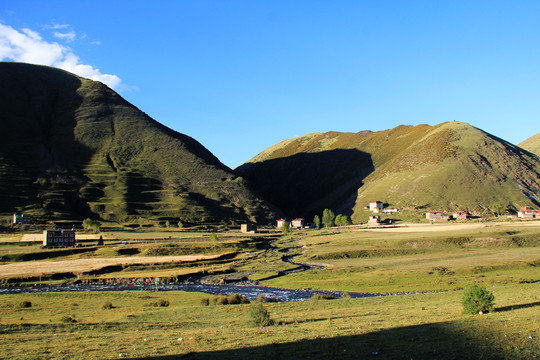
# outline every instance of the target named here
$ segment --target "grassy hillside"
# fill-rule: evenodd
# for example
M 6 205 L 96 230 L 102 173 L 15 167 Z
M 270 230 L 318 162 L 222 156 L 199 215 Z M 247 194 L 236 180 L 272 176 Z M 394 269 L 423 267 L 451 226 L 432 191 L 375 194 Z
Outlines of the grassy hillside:
M 519 144 L 520 147 L 538 156 L 540 156 L 540 133 L 538 133 Z
M 0 63 L 0 111 L 3 130 L 0 134 L 0 213 L 26 212 L 45 219 L 76 218 L 91 216 L 120 221 L 137 218 L 180 220 L 184 222 L 207 222 L 228 220 L 261 221 L 274 217 L 274 211 L 250 190 L 244 180 L 236 176 L 196 140 L 167 128 L 150 118 L 103 84 L 78 77 L 58 69 L 19 63 Z
M 400 126 L 393 129 L 378 132 L 340 133 L 335 132 L 310 134 L 276 144 L 235 170 L 247 179 L 267 198 L 291 216 L 304 216 L 310 218 L 327 206 L 336 212 L 353 214 L 353 220 L 364 221 L 368 215 L 364 208 L 372 200 L 384 201 L 387 205 L 420 213 L 430 210 L 468 210 L 474 213 L 482 213 L 491 211 L 498 207 L 514 209 L 524 206 L 537 206 L 540 189 L 540 160 L 520 148 L 464 123 L 452 122 L 438 125 Z

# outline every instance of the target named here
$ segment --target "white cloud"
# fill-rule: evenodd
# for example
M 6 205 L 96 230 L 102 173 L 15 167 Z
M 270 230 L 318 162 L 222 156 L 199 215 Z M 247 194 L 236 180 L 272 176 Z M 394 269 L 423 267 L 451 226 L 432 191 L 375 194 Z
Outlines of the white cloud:
M 70 25 L 68 24 L 60 24 L 52 23 L 51 25 L 47 25 L 43 28 L 56 30 L 61 29 L 65 29 L 70 27 Z
M 97 68 L 91 65 L 83 64 L 78 56 L 74 54 L 70 48 L 54 42 L 48 42 L 42 39 L 38 32 L 28 29 L 23 29 L 19 31 L 9 26 L 0 23 L 0 60 L 6 61 L 13 61 L 31 63 L 56 67 L 69 71 L 83 77 L 102 82 L 114 89 L 126 88 L 118 76 L 109 74 L 104 74 Z M 60 26 L 64 29 L 64 25 L 55 25 Z
M 60 33 L 62 32 L 55 31 L 54 34 L 54 36 L 62 40 L 69 42 L 73 41 L 76 37 L 76 33 L 74 31 L 70 31 L 65 33 Z

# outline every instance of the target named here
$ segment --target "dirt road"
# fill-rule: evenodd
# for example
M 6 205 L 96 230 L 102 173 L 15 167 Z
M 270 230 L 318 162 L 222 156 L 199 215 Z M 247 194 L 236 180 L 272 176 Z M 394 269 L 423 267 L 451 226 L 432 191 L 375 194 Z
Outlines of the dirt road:
M 411 233 L 412 232 L 429 232 L 452 231 L 465 230 L 490 227 L 540 227 L 540 221 L 525 221 L 523 222 L 518 222 L 514 223 L 508 222 L 480 223 L 456 223 L 434 224 L 418 224 L 410 223 L 399 225 L 396 227 L 386 227 L 362 229 L 362 231 L 391 232 Z

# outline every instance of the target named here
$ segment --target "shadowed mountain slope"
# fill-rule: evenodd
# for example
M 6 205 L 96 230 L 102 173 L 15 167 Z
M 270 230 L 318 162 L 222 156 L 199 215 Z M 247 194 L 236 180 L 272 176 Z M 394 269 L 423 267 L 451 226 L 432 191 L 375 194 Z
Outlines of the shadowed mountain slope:
M 0 109 L 2 128 L 0 135 L 0 213 L 7 214 L 18 211 L 52 219 L 94 216 L 114 220 L 132 220 L 139 217 L 147 219 L 180 219 L 186 222 L 233 220 L 265 221 L 276 216 L 275 211 L 251 191 L 244 180 L 236 176 L 204 147 L 191 137 L 176 132 L 155 121 L 101 83 L 81 78 L 59 69 L 19 63 L 0 63 Z
M 278 143 L 235 170 L 253 184 L 257 190 L 280 207 L 290 216 L 301 216 L 310 217 L 328 207 L 339 213 L 353 214 L 353 220 L 363 221 L 367 213 L 363 209 L 372 200 L 382 201 L 391 206 L 418 212 L 430 210 L 465 210 L 481 213 L 501 206 L 515 208 L 538 205 L 540 190 L 540 160 L 520 148 L 464 123 L 450 122 L 438 125 L 400 126 L 389 130 L 377 132 L 341 133 L 335 132 L 310 134 Z M 306 174 L 308 164 L 304 159 L 313 159 L 319 169 L 327 169 L 328 173 L 316 170 Z M 362 155 L 362 161 L 351 161 L 343 152 L 355 152 Z M 273 174 L 273 183 L 268 185 L 268 174 Z M 296 196 L 302 197 L 292 202 L 287 199 Z M 295 164 L 292 159 L 303 159 Z M 329 176 L 336 181 L 328 181 Z
M 540 133 L 538 133 L 519 144 L 520 147 L 538 156 L 540 156 Z

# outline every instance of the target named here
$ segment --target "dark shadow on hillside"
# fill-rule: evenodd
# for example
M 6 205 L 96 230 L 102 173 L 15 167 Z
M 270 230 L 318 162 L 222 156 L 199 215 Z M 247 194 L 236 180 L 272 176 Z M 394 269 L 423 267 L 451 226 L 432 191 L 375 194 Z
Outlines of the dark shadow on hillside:
M 535 303 L 520 304 L 507 306 L 495 308 L 495 311 L 498 312 L 502 312 L 514 310 L 518 309 L 527 308 L 533 307 L 540 306 L 540 302 L 533 302 Z
M 157 179 L 143 176 L 142 174 L 135 172 L 128 172 L 126 175 L 127 191 L 125 198 L 128 204 L 128 208 L 134 213 L 140 210 L 151 210 L 154 208 L 148 204 L 152 203 L 158 203 L 160 200 L 159 191 L 162 189 L 163 183 Z
M 0 71 L 0 107 L 2 130 L 0 134 L 0 158 L 2 162 L 2 168 L 0 172 L 0 212 L 12 212 L 24 209 L 44 210 L 50 213 L 75 213 L 83 216 L 89 214 L 89 209 L 84 200 L 80 198 L 79 191 L 84 179 L 79 169 L 89 162 L 92 152 L 89 148 L 75 140 L 76 112 L 84 99 L 76 92 L 82 84 L 80 79 L 62 70 L 26 64 L 2 63 Z
M 323 208 L 340 209 L 341 213 L 350 214 L 355 203 L 357 190 L 362 186 L 364 178 L 374 171 L 374 166 L 370 155 L 357 149 L 338 149 L 313 153 L 300 153 L 287 157 L 269 160 L 258 163 L 247 163 L 234 170 L 240 175 L 247 179 L 250 183 L 265 199 L 279 208 L 291 217 L 302 216 L 310 220 L 314 214 L 322 213 Z
M 144 359 L 161 360 L 186 359 L 213 359 L 217 360 L 232 359 L 373 359 L 499 359 L 509 358 L 489 340 L 493 334 L 477 333 L 472 329 L 456 323 L 448 322 L 389 329 L 360 335 L 313 339 L 286 343 L 278 343 L 254 347 L 245 347 L 241 344 L 232 345 L 238 349 L 217 351 L 199 352 L 194 352 L 178 355 L 148 357 Z M 267 327 L 263 330 L 272 333 L 272 327 Z

